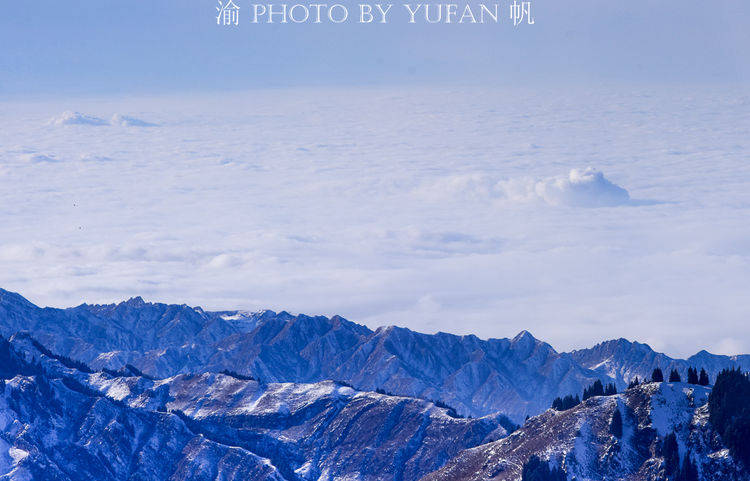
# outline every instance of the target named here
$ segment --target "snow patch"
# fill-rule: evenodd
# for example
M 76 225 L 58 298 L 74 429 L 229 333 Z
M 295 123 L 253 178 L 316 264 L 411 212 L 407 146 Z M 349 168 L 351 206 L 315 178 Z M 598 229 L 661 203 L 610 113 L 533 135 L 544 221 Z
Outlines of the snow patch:
M 126 384 L 122 383 L 117 383 L 110 386 L 106 393 L 107 396 L 115 400 L 120 401 L 124 399 L 130 395 L 130 388 Z
M 23 460 L 29 455 L 29 452 L 15 447 L 11 447 L 8 451 L 9 456 L 13 459 L 13 463 L 16 464 L 20 463 Z
M 662 383 L 651 397 L 651 415 L 652 426 L 660 436 L 664 436 L 673 431 L 677 432 L 688 429 L 696 407 L 706 404 L 709 390 L 705 388 L 681 383 Z

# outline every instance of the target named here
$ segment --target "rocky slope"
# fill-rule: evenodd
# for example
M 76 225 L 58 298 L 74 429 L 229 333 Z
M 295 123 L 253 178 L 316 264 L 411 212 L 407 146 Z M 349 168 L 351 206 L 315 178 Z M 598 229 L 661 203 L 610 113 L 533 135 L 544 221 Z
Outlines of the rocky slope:
M 447 410 L 424 400 L 359 391 L 330 381 L 312 384 L 265 384 L 224 374 L 180 375 L 167 379 L 89 371 L 66 358 L 45 355 L 29 336 L 15 336 L 10 343 L 0 338 L 0 479 L 90 480 L 99 479 L 261 480 L 288 481 L 345 479 L 378 480 L 414 480 L 444 465 L 457 451 L 506 436 L 507 420 L 495 416 L 478 419 L 456 418 Z
M 750 481 L 749 473 L 733 460 L 708 422 L 706 402 L 709 388 L 679 383 L 650 383 L 630 389 L 620 395 L 592 398 L 570 410 L 559 412 L 551 410 L 528 420 L 522 428 L 504 439 L 461 452 L 444 467 L 425 477 L 422 481 L 516 480 L 520 478 L 521 468 L 534 454 L 553 465 L 564 468 L 569 479 L 580 481 L 610 480 L 653 481 L 666 479 L 664 457 L 661 447 L 663 438 L 671 432 L 675 432 L 681 458 L 688 456 L 696 464 L 701 481 Z M 623 421 L 622 436 L 611 434 L 610 425 L 615 410 L 619 410 Z

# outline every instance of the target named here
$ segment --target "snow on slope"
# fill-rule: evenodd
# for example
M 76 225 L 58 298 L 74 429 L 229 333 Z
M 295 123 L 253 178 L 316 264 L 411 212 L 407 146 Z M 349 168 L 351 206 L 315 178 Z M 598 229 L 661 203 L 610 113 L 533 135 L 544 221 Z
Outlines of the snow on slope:
M 116 305 L 84 305 L 64 310 L 37 308 L 16 295 L 2 291 L 0 295 L 0 332 L 9 337 L 19 330 L 31 332 L 36 339 L 54 351 L 85 362 L 95 368 L 118 369 L 129 363 L 151 376 L 166 377 L 180 373 L 231 370 L 266 381 L 311 382 L 326 380 L 346 381 L 361 389 L 374 390 L 380 388 L 393 393 L 443 401 L 465 414 L 482 415 L 500 411 L 519 422 L 528 414 L 540 413 L 557 395 L 580 391 L 595 380 L 605 377 L 581 367 L 568 354 L 560 353 L 524 331 L 513 339 L 482 340 L 474 336 L 457 336 L 443 333 L 428 335 L 397 327 L 380 328 L 374 331 L 336 316 L 331 318 L 264 311 L 250 315 L 239 312 L 209 312 L 183 305 L 151 304 L 137 297 Z
M 506 438 L 461 452 L 443 468 L 425 477 L 422 481 L 517 480 L 523 465 L 533 453 L 557 466 L 564 466 L 570 479 L 581 481 L 621 480 L 626 481 L 653 481 L 664 479 L 663 460 L 659 445 L 668 432 L 674 431 L 677 437 L 681 456 L 690 455 L 701 473 L 701 481 L 748 481 L 750 477 L 728 454 L 707 422 L 706 412 L 707 388 L 679 383 L 648 383 L 614 396 L 592 398 L 569 410 L 560 412 L 550 410 L 527 421 L 523 427 Z M 623 436 L 619 439 L 608 432 L 614 409 L 619 409 L 623 417 Z
M 503 437 L 506 433 L 499 418 L 466 419 L 450 416 L 447 410 L 423 400 L 362 392 L 331 382 L 311 384 L 265 384 L 221 374 L 181 375 L 166 380 L 81 371 L 39 351 L 28 336 L 18 336 L 10 343 L 0 338 L 0 358 L 3 382 L 0 394 L 1 447 L 12 460 L 0 466 L 14 475 L 9 479 L 87 480 L 91 479 L 270 480 L 302 481 L 323 479 L 414 480 L 440 466 L 461 449 Z
M 649 379 L 653 370 L 658 367 L 662 369 L 666 377 L 672 369 L 676 369 L 682 376 L 682 380 L 686 380 L 687 368 L 693 367 L 699 370 L 704 367 L 712 379 L 723 369 L 739 367 L 745 370 L 750 369 L 750 355 L 735 356 L 713 355 L 704 350 L 686 360 L 680 359 L 675 359 L 653 350 L 649 345 L 622 339 L 608 341 L 598 344 L 591 348 L 573 351 L 571 355 L 575 361 L 584 367 L 602 373 L 615 381 L 619 389 L 623 389 L 637 376 L 640 380 Z

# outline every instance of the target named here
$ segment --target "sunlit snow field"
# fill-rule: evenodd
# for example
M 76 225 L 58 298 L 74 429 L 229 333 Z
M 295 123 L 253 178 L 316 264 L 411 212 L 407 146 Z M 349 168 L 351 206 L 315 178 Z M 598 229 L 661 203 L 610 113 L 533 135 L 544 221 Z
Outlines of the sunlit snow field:
M 116 301 L 134 295 L 214 309 L 280 309 L 311 314 L 338 314 L 369 325 L 396 324 L 427 332 L 441 331 L 503 338 L 526 328 L 559 349 L 591 345 L 592 341 L 621 336 L 648 342 L 672 355 L 691 354 L 703 346 L 724 354 L 750 350 L 746 329 L 750 308 L 750 99 L 747 92 L 716 89 L 568 90 L 528 91 L 508 84 L 492 89 L 428 89 L 274 90 L 240 93 L 0 104 L 0 286 L 21 293 L 37 304 L 59 306 Z

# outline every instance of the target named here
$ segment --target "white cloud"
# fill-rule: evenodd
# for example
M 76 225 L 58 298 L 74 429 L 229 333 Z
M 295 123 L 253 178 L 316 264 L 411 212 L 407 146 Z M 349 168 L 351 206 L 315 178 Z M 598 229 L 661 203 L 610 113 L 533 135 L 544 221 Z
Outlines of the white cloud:
M 723 338 L 709 347 L 709 351 L 716 354 L 733 355 L 744 354 L 748 352 L 747 347 L 747 343 L 743 340 L 735 338 Z
M 73 111 L 65 111 L 60 115 L 49 120 L 47 124 L 57 126 L 77 125 L 100 126 L 144 127 L 150 127 L 158 125 L 138 118 L 117 113 L 114 114 L 109 121 L 102 118 Z
M 207 264 L 207 267 L 214 269 L 222 269 L 234 267 L 239 265 L 243 262 L 239 257 L 229 254 L 224 253 L 217 255 L 210 259 Z
M 610 207 L 628 205 L 633 203 L 627 190 L 613 183 L 605 177 L 603 173 L 591 167 L 583 169 L 575 168 L 570 170 L 568 175 L 539 179 L 525 177 L 501 180 L 495 180 L 489 175 L 477 173 L 448 176 L 418 189 L 418 193 L 432 199 L 444 199 L 448 196 L 477 200 L 494 201 L 505 204 L 510 203 L 522 204 L 533 203 L 541 203 L 553 206 L 584 207 Z
M 0 167 L 4 172 L 0 194 L 0 287 L 16 290 L 44 305 L 70 306 L 82 302 L 108 302 L 138 294 L 156 300 L 203 305 L 208 308 L 284 309 L 304 313 L 341 314 L 354 320 L 498 337 L 528 329 L 562 349 L 620 336 L 650 340 L 673 353 L 690 355 L 702 347 L 719 347 L 723 338 L 738 338 L 747 346 L 746 321 L 750 312 L 750 252 L 750 174 L 741 95 L 730 92 L 647 92 L 635 95 L 600 91 L 555 95 L 422 89 L 409 91 L 339 89 L 333 92 L 286 90 L 208 96 L 80 101 L 80 112 L 138 112 L 138 118 L 159 118 L 159 128 L 49 128 L 43 120 L 66 107 L 61 103 L 7 104 L 0 111 Z M 639 197 L 671 201 L 636 208 Z M 595 159 L 598 172 L 585 169 L 580 159 Z
M 127 127 L 150 127 L 158 125 L 137 118 L 119 114 L 114 114 L 110 122 L 112 126 L 115 125 Z
M 629 204 L 631 200 L 628 191 L 608 180 L 603 173 L 593 168 L 589 167 L 584 169 L 572 169 L 567 176 L 537 181 L 521 186 L 514 182 L 499 182 L 498 187 L 509 199 L 518 200 L 523 200 L 531 198 L 538 198 L 551 205 L 558 205 L 576 207 L 609 207 Z
M 65 111 L 63 114 L 50 120 L 49 124 L 59 126 L 70 125 L 83 125 L 98 126 L 109 125 L 106 120 L 93 116 L 71 111 Z

